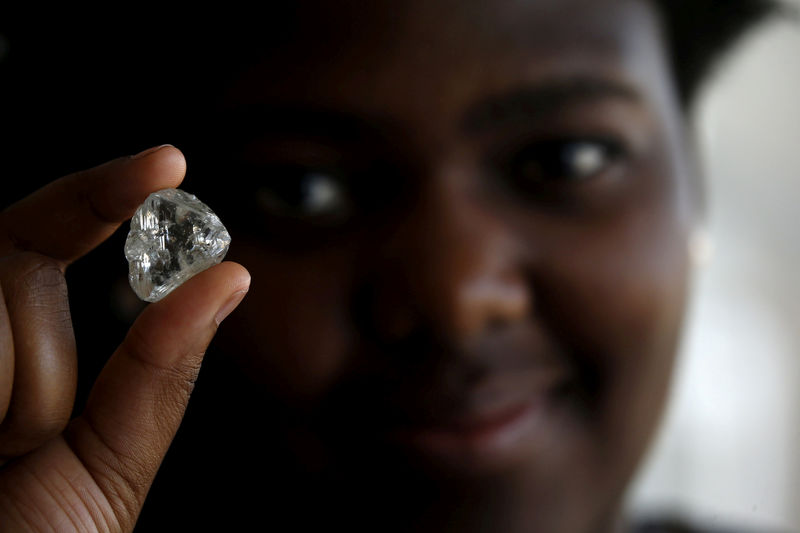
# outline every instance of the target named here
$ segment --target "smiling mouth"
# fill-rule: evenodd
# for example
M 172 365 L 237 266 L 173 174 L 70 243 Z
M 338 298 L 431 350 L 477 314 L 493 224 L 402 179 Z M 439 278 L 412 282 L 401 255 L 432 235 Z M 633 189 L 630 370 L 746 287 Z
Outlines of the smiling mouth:
M 414 338 L 396 346 L 366 346 L 359 361 L 363 366 L 324 403 L 329 420 L 338 420 L 337 424 L 326 424 L 326 434 L 345 455 L 362 457 L 366 454 L 388 455 L 398 465 L 416 464 L 452 475 L 490 474 L 519 467 L 536 453 L 543 461 L 568 438 L 574 438 L 576 397 L 583 388 L 582 371 L 571 356 L 533 324 L 525 322 L 485 335 L 470 345 L 441 345 L 426 337 Z
M 461 417 L 441 425 L 435 425 L 397 429 L 392 433 L 394 437 L 412 446 L 436 455 L 453 454 L 477 457 L 499 451 L 514 440 L 518 433 L 531 423 L 542 408 L 540 402 L 527 402 L 487 415 Z
M 464 472 L 487 472 L 515 465 L 534 448 L 546 445 L 558 431 L 560 393 L 565 387 L 566 380 L 553 380 L 550 386 L 537 388 L 526 397 L 481 411 L 465 411 L 434 421 L 400 424 L 388 431 L 387 435 L 390 442 L 437 466 Z

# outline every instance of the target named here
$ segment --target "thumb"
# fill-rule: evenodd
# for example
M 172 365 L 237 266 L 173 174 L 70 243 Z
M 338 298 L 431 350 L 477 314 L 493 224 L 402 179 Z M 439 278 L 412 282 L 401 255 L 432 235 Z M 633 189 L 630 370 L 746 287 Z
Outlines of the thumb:
M 85 412 L 70 425 L 67 436 L 73 450 L 96 481 L 118 515 L 118 519 L 132 527 L 158 468 L 180 424 L 206 349 L 222 319 L 237 306 L 249 288 L 250 275 L 241 265 L 225 262 L 193 277 L 161 301 L 148 306 L 132 327 L 101 373 L 91 393 Z

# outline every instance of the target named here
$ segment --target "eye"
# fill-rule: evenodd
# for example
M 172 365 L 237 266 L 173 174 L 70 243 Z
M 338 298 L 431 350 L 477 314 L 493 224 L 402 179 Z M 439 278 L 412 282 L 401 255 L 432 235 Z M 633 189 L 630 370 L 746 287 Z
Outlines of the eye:
M 307 168 L 284 168 L 272 168 L 265 172 L 263 185 L 257 188 L 255 200 L 259 208 L 269 215 L 299 219 L 338 219 L 347 214 L 351 206 L 346 188 L 341 177 L 332 171 Z
M 510 173 L 516 178 L 529 183 L 542 182 L 580 182 L 600 175 L 618 162 L 624 153 L 620 143 L 611 140 L 597 139 L 557 139 L 536 142 L 515 153 L 509 161 Z

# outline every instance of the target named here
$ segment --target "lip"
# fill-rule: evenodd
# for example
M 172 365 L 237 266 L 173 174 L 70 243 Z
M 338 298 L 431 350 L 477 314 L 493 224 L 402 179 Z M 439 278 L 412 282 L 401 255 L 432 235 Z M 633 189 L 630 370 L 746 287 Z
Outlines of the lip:
M 537 433 L 537 429 L 542 423 L 547 411 L 547 398 L 539 397 L 487 413 L 462 415 L 445 422 L 417 427 L 405 427 L 394 430 L 390 435 L 391 440 L 413 451 L 437 465 L 455 467 L 462 471 L 493 469 L 513 464 L 526 450 Z

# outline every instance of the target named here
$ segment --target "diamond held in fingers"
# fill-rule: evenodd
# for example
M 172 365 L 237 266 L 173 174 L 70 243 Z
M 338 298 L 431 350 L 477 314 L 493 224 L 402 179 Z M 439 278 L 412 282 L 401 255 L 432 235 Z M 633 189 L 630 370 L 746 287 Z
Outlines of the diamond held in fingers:
M 129 264 L 129 282 L 135 293 L 143 300 L 150 302 L 158 301 L 194 275 L 221 262 L 228 251 L 231 239 L 229 233 L 216 215 L 193 195 L 178 189 L 165 189 L 151 194 L 137 210 L 131 220 L 131 226 L 125 245 L 125 255 Z

